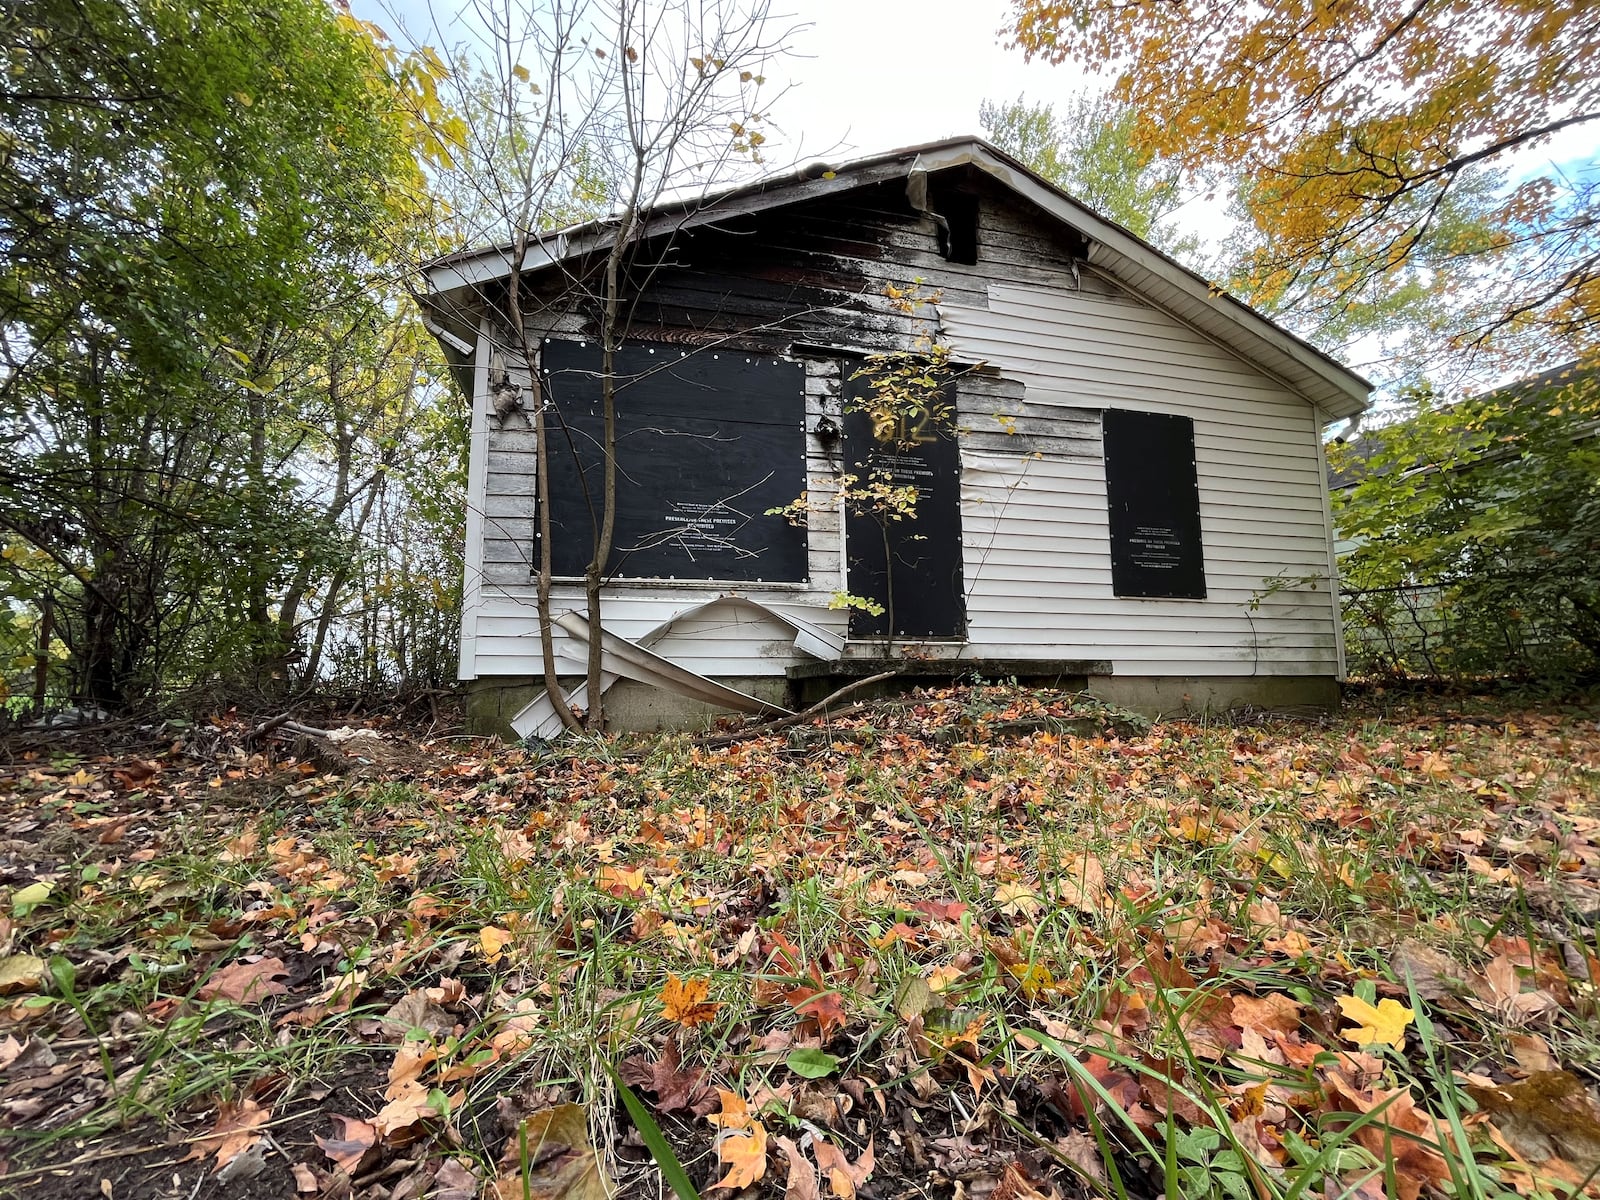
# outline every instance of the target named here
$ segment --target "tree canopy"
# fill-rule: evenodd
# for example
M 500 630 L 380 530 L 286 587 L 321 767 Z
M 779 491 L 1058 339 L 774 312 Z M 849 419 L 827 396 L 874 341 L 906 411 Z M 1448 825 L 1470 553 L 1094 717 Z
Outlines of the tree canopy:
M 1178 230 L 1170 218 L 1187 197 L 1180 173 L 1173 163 L 1157 158 L 1153 150 L 1133 138 L 1138 113 L 1131 107 L 1100 96 L 1082 96 L 1059 114 L 1051 105 L 1027 102 L 1025 96 L 1006 103 L 983 101 L 979 117 L 987 136 L 998 146 L 1103 215 L 1113 219 L 1138 236 L 1179 257 L 1191 259 L 1199 252 L 1197 239 Z
M 1600 240 L 1595 179 L 1538 162 L 1554 135 L 1600 117 L 1600 10 L 1582 0 L 1415 0 L 1393 5 L 1370 0 L 1130 4 L 1115 0 L 1013 0 L 1014 41 L 1031 56 L 1116 72 L 1115 96 L 1135 109 L 1134 143 L 1191 168 L 1229 164 L 1244 171 L 1243 206 L 1259 237 L 1237 282 L 1255 302 L 1337 329 L 1354 312 L 1379 317 L 1393 312 L 1397 293 L 1454 347 L 1513 356 L 1559 343 L 1568 351 L 1593 349 L 1600 306 Z
M 1329 461 L 1348 485 L 1334 492 L 1334 518 L 1348 549 L 1340 565 L 1348 615 L 1355 625 L 1351 659 L 1361 669 L 1444 675 L 1584 676 L 1600 666 L 1600 444 L 1600 374 L 1569 366 L 1481 397 L 1443 405 L 1426 391 L 1414 397 L 1415 415 L 1329 448 Z
M 360 496 L 351 470 L 392 460 L 411 368 L 394 356 L 381 368 L 348 364 L 354 347 L 396 346 L 377 332 L 395 312 L 385 264 L 405 261 L 397 242 L 423 183 L 420 162 L 440 147 L 430 131 L 425 64 L 395 63 L 366 28 L 318 0 L 282 0 L 269 8 L 241 0 L 200 0 L 176 6 L 152 0 L 21 0 L 0 10 L 0 526 L 7 536 L 0 586 L 38 656 L 67 662 L 71 696 L 115 708 L 163 683 L 204 679 L 231 658 L 268 663 L 285 655 L 280 625 L 346 554 L 329 536 Z

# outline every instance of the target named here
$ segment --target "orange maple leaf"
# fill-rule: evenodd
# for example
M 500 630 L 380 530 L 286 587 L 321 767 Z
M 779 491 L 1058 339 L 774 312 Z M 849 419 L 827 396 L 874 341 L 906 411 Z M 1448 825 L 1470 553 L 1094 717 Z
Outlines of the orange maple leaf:
M 718 1088 L 721 1113 L 707 1115 L 707 1122 L 723 1130 L 740 1130 L 747 1129 L 754 1123 L 747 1104 L 743 1097 L 726 1089 Z
M 718 1136 L 717 1148 L 719 1159 L 729 1170 L 714 1186 L 739 1190 L 749 1186 L 764 1176 L 766 1169 L 767 1137 L 763 1126 L 756 1122 L 746 1130 L 729 1130 Z
M 834 1031 L 843 1028 L 846 1023 L 846 1015 L 839 993 L 825 988 L 813 967 L 812 974 L 818 986 L 801 985 L 785 993 L 784 999 L 800 1016 L 810 1016 L 817 1021 L 820 1034 L 825 1042 Z
M 710 1022 L 720 1007 L 720 1002 L 708 1002 L 709 984 L 705 979 L 696 979 L 685 982 L 670 973 L 661 993 L 663 1014 L 668 1020 L 689 1027 Z

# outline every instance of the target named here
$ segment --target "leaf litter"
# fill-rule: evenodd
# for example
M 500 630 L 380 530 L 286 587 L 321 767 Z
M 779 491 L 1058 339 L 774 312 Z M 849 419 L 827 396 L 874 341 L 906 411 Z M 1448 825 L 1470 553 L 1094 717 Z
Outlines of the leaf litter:
M 837 722 L 709 746 L 678 736 L 523 749 L 389 737 L 382 768 L 343 773 L 248 746 L 249 721 L 228 717 L 152 746 L 25 749 L 0 777 L 8 804 L 0 860 L 0 1122 L 0 1181 L 155 1196 L 199 1171 L 229 1193 L 380 1200 L 530 1196 L 564 1200 L 659 1192 L 656 1132 L 699 1191 L 814 1199 L 937 1194 L 967 1200 L 1192 1194 L 1450 1195 L 1467 1177 L 1527 1196 L 1600 1190 L 1597 1016 L 1600 732 L 1593 711 L 1359 707 L 1331 720 L 1149 725 L 1081 698 L 1013 688 L 962 688 L 864 707 Z M 659 1127 L 636 1126 L 616 1100 L 631 1087 Z M 109 1151 L 140 1164 L 111 1179 Z

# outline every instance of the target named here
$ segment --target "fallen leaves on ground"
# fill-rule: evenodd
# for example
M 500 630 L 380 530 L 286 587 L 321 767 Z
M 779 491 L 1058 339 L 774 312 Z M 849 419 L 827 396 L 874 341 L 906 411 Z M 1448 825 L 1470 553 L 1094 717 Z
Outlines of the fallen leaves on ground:
M 822 1139 L 815 1139 L 811 1146 L 819 1167 L 827 1176 L 832 1194 L 842 1200 L 853 1200 L 857 1191 L 871 1176 L 875 1166 L 874 1146 L 870 1140 L 855 1162 L 851 1163 L 841 1148 Z
M 703 979 L 681 980 L 674 974 L 669 973 L 661 994 L 664 1017 L 669 1021 L 688 1027 L 704 1024 L 714 1019 L 720 1004 L 708 1001 L 709 983 Z
M 261 1138 L 260 1128 L 271 1118 L 271 1109 L 247 1098 L 237 1103 L 225 1104 L 220 1107 L 217 1119 L 211 1130 L 195 1142 L 187 1157 L 192 1159 L 215 1156 L 215 1170 L 220 1171 L 241 1154 L 253 1147 Z
M 1402 1200 L 1444 1187 L 1461 1146 L 1440 1119 L 1461 1110 L 1468 1152 L 1525 1194 L 1575 1189 L 1600 1154 L 1600 1109 L 1591 1090 L 1600 1013 L 1592 923 L 1600 909 L 1600 727 L 1592 710 L 1366 710 L 1326 720 L 1148 725 L 1080 698 L 1008 687 L 925 692 L 838 720 L 715 748 L 671 736 L 521 749 L 386 739 L 385 770 L 346 778 L 248 741 L 254 721 L 228 716 L 119 751 L 24 750 L 0 775 L 6 825 L 0 848 L 0 1125 L 30 1136 L 128 1112 L 132 1130 L 178 1127 L 172 1169 L 208 1173 L 235 1162 L 261 1193 L 372 1200 L 508 1196 L 579 1200 L 658 1184 L 647 1132 L 604 1108 L 611 1068 L 637 1095 L 700 1188 L 755 1189 L 792 1200 L 949 1188 L 979 1200 L 1071 1197 L 1082 1179 L 1110 1179 L 1095 1130 L 1117 1145 L 1118 1172 L 1157 1170 L 1146 1143 L 1216 1189 L 1310 1171 L 1305 1194 L 1378 1195 L 1386 1165 Z
M 1415 1017 L 1414 1011 L 1391 998 L 1380 999 L 1376 1005 L 1356 996 L 1339 996 L 1337 1002 L 1344 1016 L 1355 1028 L 1343 1030 L 1341 1036 L 1360 1046 L 1379 1044 L 1398 1047 L 1404 1043 L 1406 1030 Z
M 255 1003 L 276 995 L 286 994 L 289 988 L 280 980 L 290 974 L 283 960 L 275 956 L 231 964 L 218 970 L 197 990 L 200 1000 L 224 999 L 239 1004 Z

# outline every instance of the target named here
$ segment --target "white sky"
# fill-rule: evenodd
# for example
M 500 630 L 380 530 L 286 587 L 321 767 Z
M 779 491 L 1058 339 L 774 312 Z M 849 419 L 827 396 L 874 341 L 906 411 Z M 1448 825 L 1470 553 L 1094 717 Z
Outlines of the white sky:
M 810 23 L 793 41 L 794 56 L 784 68 L 796 84 L 772 113 L 775 122 L 807 157 L 840 142 L 846 151 L 867 154 L 959 134 L 980 132 L 977 109 L 983 99 L 1010 100 L 1025 90 L 1031 100 L 1061 101 L 1084 87 L 1084 78 L 1074 68 L 1025 63 L 1021 52 L 1003 48 L 1000 33 L 1009 6 L 999 0 L 803 0 L 795 6 L 800 20 Z
M 782 138 L 769 135 L 770 163 L 868 154 L 957 134 L 979 133 L 978 108 L 982 99 L 1013 99 L 1025 88 L 1030 100 L 1061 101 L 1083 85 L 1075 69 L 1024 64 L 1021 52 L 1004 49 L 999 33 L 1009 6 L 1000 0 L 774 0 L 771 30 L 800 27 L 789 44 L 791 53 L 768 73 L 772 93 L 778 92 L 785 75 L 793 86 L 779 99 L 770 115 Z M 470 30 L 448 24 L 462 0 L 434 0 L 432 11 L 444 26 L 442 38 L 434 33 L 427 0 L 352 0 L 355 15 L 377 22 L 403 45 L 402 23 L 411 37 L 448 49 L 454 40 L 471 41 Z
M 784 76 L 791 86 L 772 105 L 766 161 L 772 169 L 819 158 L 840 159 L 879 152 L 954 135 L 981 132 L 977 111 L 983 99 L 1010 100 L 1020 96 L 1059 105 L 1079 93 L 1104 89 L 1109 80 L 1068 65 L 1030 64 L 1002 43 L 1010 5 L 1001 0 L 774 0 L 772 28 L 800 27 L 790 42 L 791 53 L 769 73 L 772 93 L 781 92 Z M 412 37 L 448 48 L 456 41 L 471 41 L 471 31 L 448 24 L 463 0 L 352 0 L 356 15 L 378 22 L 405 45 L 401 24 Z M 1542 173 L 1550 162 L 1592 168 L 1600 153 L 1600 131 L 1584 125 L 1564 132 L 1516 164 L 1529 174 Z M 1227 231 L 1220 205 L 1190 205 L 1177 219 L 1210 241 Z M 430 10 L 446 27 L 435 35 Z

